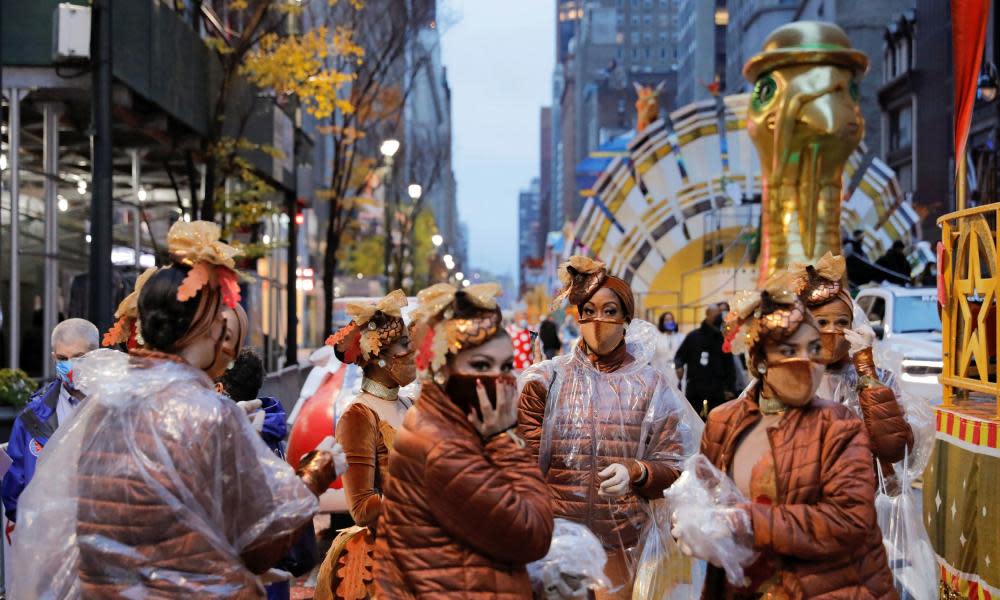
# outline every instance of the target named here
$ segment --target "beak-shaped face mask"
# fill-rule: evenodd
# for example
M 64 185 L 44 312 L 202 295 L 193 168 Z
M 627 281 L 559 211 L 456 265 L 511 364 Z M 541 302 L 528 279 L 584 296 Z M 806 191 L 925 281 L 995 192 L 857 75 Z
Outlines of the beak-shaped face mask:
M 764 392 L 767 397 L 778 400 L 786 406 L 797 407 L 804 406 L 810 402 L 819 386 L 820 378 L 816 376 L 814 363 L 808 359 L 800 358 L 789 358 L 768 365 L 764 378 Z
M 581 335 L 590 351 L 599 356 L 606 355 L 615 349 L 624 339 L 625 329 L 625 321 L 619 320 L 593 319 L 580 319 L 580 325 Z

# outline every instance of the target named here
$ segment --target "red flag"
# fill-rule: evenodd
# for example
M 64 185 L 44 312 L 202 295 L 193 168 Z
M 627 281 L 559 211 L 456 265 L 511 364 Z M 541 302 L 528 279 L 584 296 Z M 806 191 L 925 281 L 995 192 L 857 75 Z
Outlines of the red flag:
M 954 65 L 954 82 L 955 88 L 954 111 L 955 152 L 956 164 L 965 157 L 965 149 L 974 105 L 986 34 L 986 26 L 989 14 L 989 0 L 951 0 L 952 30 Z

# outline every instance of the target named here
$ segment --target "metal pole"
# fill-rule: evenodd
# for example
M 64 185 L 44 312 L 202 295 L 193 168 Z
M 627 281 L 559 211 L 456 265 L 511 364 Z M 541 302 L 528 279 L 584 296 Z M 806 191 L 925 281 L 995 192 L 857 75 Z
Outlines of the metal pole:
M 59 147 L 59 116 L 63 109 L 62 105 L 50 102 L 43 104 L 43 167 L 44 173 L 43 192 L 45 204 L 44 243 L 45 252 L 44 267 L 44 279 L 43 330 L 42 334 L 43 352 L 42 360 L 44 377 L 47 379 L 53 376 L 53 363 L 51 359 L 51 333 L 58 321 L 59 260 L 58 217 Z
M 20 211 L 19 192 L 20 188 L 19 173 L 20 111 L 20 103 L 26 92 L 15 87 L 8 90 L 9 112 L 8 143 L 10 178 L 10 290 L 9 310 L 6 318 L 9 341 L 9 352 L 8 363 L 11 369 L 19 368 L 20 330 L 20 298 L 19 227 Z
M 91 239 L 89 267 L 89 318 L 102 331 L 106 331 L 112 323 L 112 287 L 111 256 L 113 220 L 112 197 L 113 190 L 112 169 L 111 91 L 112 85 L 111 58 L 111 16 L 112 0 L 94 0 L 92 5 L 93 117 L 94 134 L 92 140 L 91 231 Z
M 385 292 L 388 293 L 391 285 L 392 241 L 393 168 L 393 156 L 386 156 L 386 164 L 387 172 L 385 189 L 384 208 L 384 266 Z
M 286 203 L 288 218 L 288 241 L 287 245 L 286 288 L 287 301 L 286 320 L 286 366 L 297 364 L 297 356 L 298 350 L 297 346 L 298 324 L 297 311 L 298 291 L 297 287 L 298 249 L 296 214 L 297 210 L 296 194 L 289 190 L 286 194 Z
M 140 190 L 140 172 L 139 151 L 136 149 L 129 150 L 131 158 L 131 165 L 132 169 L 131 178 L 131 182 L 136 205 L 134 213 L 133 236 L 134 258 L 134 264 L 136 269 L 140 269 L 141 243 L 141 207 L 142 201 L 139 194 Z
M 956 191 L 956 210 L 959 211 L 966 209 L 967 199 L 968 178 L 967 173 L 967 163 L 963 152 L 963 156 L 956 156 L 957 166 Z

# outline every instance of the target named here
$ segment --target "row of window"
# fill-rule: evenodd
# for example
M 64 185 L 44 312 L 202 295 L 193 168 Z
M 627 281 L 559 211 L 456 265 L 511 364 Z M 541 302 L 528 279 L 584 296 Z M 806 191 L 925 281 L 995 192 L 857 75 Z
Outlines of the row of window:
M 649 27 L 654 27 L 654 20 L 652 15 L 644 15 L 642 16 L 633 14 L 630 18 L 631 27 L 638 27 L 642 26 Z M 665 14 L 661 14 L 657 20 L 658 26 L 663 27 L 669 27 L 671 24 L 671 15 Z M 619 28 L 625 24 L 625 15 L 618 14 L 616 18 Z
M 650 44 L 654 42 L 654 38 L 652 32 L 645 32 L 640 34 L 640 32 L 632 31 L 629 35 L 629 42 L 634 45 L 641 43 Z M 668 44 L 671 40 L 670 32 L 659 32 L 658 39 L 661 44 Z M 622 32 L 618 32 L 616 39 L 617 43 L 620 44 L 624 43 L 625 36 Z
M 644 8 L 645 9 L 653 9 L 657 2 L 653 0 L 631 0 L 630 4 L 631 8 L 636 9 Z M 658 0 L 659 8 L 670 8 L 671 4 L 671 0 Z M 625 0 L 616 0 L 616 6 L 619 10 L 625 8 L 626 2 Z
M 633 60 L 638 60 L 642 59 L 651 60 L 656 56 L 661 60 L 671 60 L 676 62 L 677 58 L 676 50 L 671 51 L 669 48 L 659 48 L 658 50 L 653 48 L 632 48 L 629 52 L 629 57 Z M 617 52 L 617 59 L 624 60 L 626 56 L 625 48 L 618 47 Z
M 913 68 L 914 59 L 912 39 L 908 36 L 904 35 L 890 42 L 886 43 L 884 52 L 883 73 L 883 79 L 886 83 L 893 80 L 897 77 L 904 74 Z

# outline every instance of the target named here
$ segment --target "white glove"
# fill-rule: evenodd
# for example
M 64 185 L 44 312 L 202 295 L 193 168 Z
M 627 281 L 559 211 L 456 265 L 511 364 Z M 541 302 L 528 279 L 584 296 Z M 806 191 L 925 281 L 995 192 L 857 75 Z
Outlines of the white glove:
M 264 425 L 266 414 L 264 411 L 258 411 L 251 416 L 251 423 L 253 427 L 258 433 L 262 433 Z
M 346 455 L 341 445 L 331 436 L 326 436 L 314 450 L 327 452 L 333 455 L 336 474 L 339 476 L 346 472 L 348 467 Z
M 603 479 L 599 488 L 599 495 L 603 497 L 619 497 L 625 495 L 628 491 L 631 483 L 627 466 L 617 463 L 613 463 L 597 475 Z
M 254 400 L 246 401 L 240 401 L 235 403 L 240 408 L 249 416 L 259 411 L 262 407 L 262 402 L 259 398 Z
M 853 356 L 859 352 L 872 347 L 876 339 L 876 335 L 873 329 L 867 325 L 862 325 L 854 329 L 845 329 L 844 334 L 845 338 L 850 344 L 849 354 Z
M 563 600 L 575 598 L 587 598 L 589 589 L 584 583 L 583 579 L 571 575 L 563 574 L 560 578 L 546 587 L 544 596 L 546 600 Z

